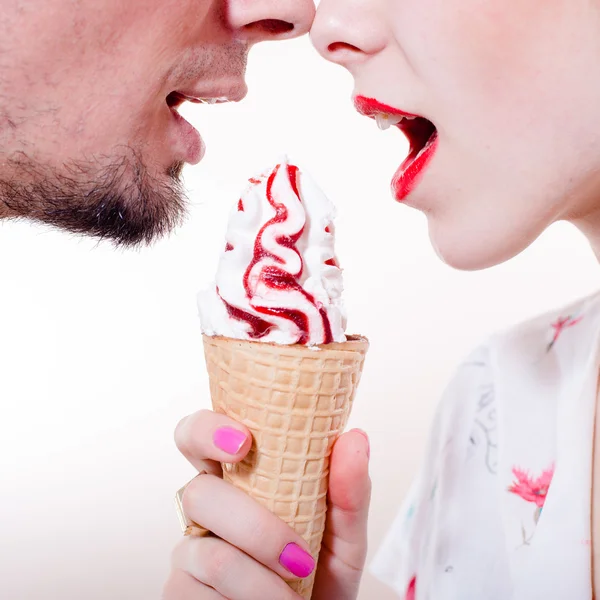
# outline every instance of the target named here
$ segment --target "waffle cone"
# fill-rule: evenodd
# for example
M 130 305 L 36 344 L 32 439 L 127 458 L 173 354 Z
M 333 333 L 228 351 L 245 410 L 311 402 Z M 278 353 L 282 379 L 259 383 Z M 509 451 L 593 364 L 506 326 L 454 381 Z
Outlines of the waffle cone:
M 217 337 L 203 337 L 213 408 L 244 424 L 253 434 L 253 443 L 250 452 L 240 464 L 223 464 L 224 479 L 247 493 L 281 518 L 306 540 L 313 556 L 317 561 L 325 526 L 330 453 L 335 441 L 346 425 L 369 345 L 365 338 L 353 336 L 346 342 L 329 344 L 313 348 L 300 345 L 287 346 Z M 310 599 L 314 580 L 314 573 L 307 579 L 290 582 L 290 586 L 306 600 Z

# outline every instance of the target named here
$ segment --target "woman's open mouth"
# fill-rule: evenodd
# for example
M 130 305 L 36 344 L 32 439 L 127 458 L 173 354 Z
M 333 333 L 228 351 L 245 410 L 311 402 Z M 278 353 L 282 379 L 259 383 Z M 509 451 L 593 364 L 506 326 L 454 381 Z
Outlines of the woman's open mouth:
M 415 189 L 437 148 L 438 136 L 437 130 L 434 124 L 426 118 L 399 110 L 384 104 L 374 99 L 361 96 L 357 96 L 354 101 L 355 106 L 359 113 L 374 119 L 382 130 L 394 126 L 401 130 L 408 140 L 410 147 L 409 154 L 395 174 L 392 183 L 393 192 L 396 199 L 401 202 Z

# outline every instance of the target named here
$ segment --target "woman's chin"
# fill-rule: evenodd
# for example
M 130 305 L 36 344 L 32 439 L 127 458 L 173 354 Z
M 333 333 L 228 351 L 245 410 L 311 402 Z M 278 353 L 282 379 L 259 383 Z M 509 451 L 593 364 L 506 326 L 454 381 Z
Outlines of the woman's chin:
M 438 257 L 446 264 L 455 269 L 465 271 L 474 271 L 486 269 L 503 263 L 517 255 L 527 247 L 532 240 L 518 240 L 509 234 L 505 235 L 499 231 L 494 231 L 487 227 L 468 226 L 468 220 L 458 224 L 442 223 L 430 217 L 428 221 L 430 241 Z

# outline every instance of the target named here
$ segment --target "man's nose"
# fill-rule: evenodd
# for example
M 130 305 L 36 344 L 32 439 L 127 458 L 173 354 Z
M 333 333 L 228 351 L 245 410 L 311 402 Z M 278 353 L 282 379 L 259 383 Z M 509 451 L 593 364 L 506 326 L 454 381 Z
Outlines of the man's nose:
M 238 35 L 253 44 L 263 41 L 286 39 L 297 37 L 307 33 L 310 29 L 315 15 L 315 8 L 313 0 L 229 0 L 228 5 L 228 22 Z
M 387 45 L 387 30 L 384 19 L 380 18 L 376 0 L 321 0 L 311 31 L 311 39 L 318 52 L 326 59 L 350 69 L 354 65 L 379 52 Z

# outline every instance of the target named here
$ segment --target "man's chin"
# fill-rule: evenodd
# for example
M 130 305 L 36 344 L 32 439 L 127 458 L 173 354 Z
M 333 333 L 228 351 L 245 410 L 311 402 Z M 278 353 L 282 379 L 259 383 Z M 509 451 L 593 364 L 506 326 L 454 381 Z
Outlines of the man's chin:
M 60 170 L 41 165 L 21 156 L 11 164 L 13 176 L 8 180 L 0 180 L 0 203 L 6 207 L 4 214 L 10 218 L 23 218 L 36 221 L 74 233 L 110 241 L 118 246 L 132 247 L 149 244 L 169 233 L 182 222 L 185 215 L 186 198 L 180 180 L 184 163 L 173 163 L 162 177 L 152 176 L 137 153 L 129 151 L 125 154 L 110 160 L 71 163 Z

